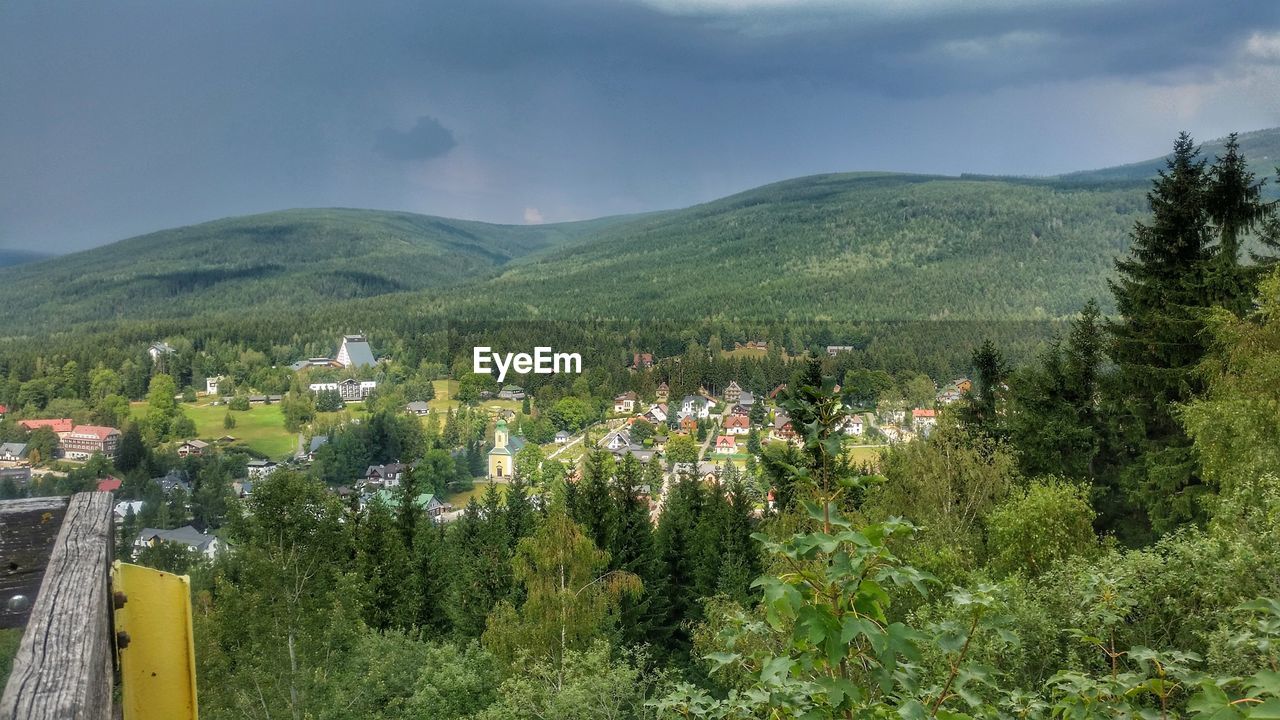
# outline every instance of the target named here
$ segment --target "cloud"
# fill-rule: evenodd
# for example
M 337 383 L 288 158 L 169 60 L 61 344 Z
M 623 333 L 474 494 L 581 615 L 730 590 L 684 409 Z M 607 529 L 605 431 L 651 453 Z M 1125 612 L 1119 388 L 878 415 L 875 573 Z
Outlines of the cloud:
M 414 127 L 407 131 L 398 131 L 387 127 L 379 133 L 375 147 L 384 157 L 394 160 L 428 160 L 446 155 L 457 145 L 453 132 L 441 124 L 436 118 L 424 115 L 418 118 Z
M 1280 61 L 1280 33 L 1267 34 L 1267 33 L 1256 32 L 1250 36 L 1245 45 L 1245 54 L 1254 59 L 1272 62 Z
M 523 212 L 523 216 L 525 224 L 541 224 L 545 221 L 542 214 L 536 207 L 526 207 Z

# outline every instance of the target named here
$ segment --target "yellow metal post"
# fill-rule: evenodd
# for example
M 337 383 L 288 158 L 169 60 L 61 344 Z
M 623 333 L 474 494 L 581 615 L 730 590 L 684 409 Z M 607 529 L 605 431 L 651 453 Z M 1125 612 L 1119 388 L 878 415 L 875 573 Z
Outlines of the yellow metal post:
M 116 561 L 113 567 L 113 594 L 115 598 L 115 627 L 121 678 L 123 713 L 124 720 L 197 720 L 195 661 L 188 577 Z

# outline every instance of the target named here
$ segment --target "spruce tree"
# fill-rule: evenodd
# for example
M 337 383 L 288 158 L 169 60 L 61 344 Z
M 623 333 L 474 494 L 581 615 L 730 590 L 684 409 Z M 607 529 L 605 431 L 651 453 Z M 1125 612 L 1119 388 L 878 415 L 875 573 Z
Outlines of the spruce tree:
M 1215 301 L 1241 317 L 1250 308 L 1257 274 L 1253 268 L 1243 267 L 1240 263 L 1240 248 L 1245 237 L 1273 216 L 1274 207 L 1261 199 L 1264 182 L 1257 180 L 1239 149 L 1238 136 L 1234 133 L 1228 136 L 1223 154 L 1217 157 L 1207 173 L 1206 210 L 1217 231 L 1216 262 L 1210 271 L 1216 294 Z
M 410 623 L 409 598 L 406 593 L 410 577 L 408 552 L 403 542 L 403 537 L 390 508 L 376 499 L 367 505 L 367 515 L 359 530 L 358 541 L 357 570 L 364 591 L 363 616 L 366 624 L 377 631 L 406 626 Z
M 1218 294 L 1212 284 L 1211 264 L 1215 258 L 1210 220 L 1205 164 L 1191 138 L 1184 132 L 1175 143 L 1174 152 L 1147 195 L 1152 213 L 1151 221 L 1135 223 L 1128 256 L 1115 262 L 1118 278 L 1111 284 L 1121 318 L 1109 324 L 1112 357 L 1119 369 L 1115 399 L 1121 410 L 1118 427 L 1124 443 L 1133 449 L 1130 463 L 1124 472 L 1125 490 L 1158 533 L 1200 515 L 1198 499 L 1203 489 L 1190 443 L 1175 413 L 1176 406 L 1194 397 L 1203 387 L 1195 369 L 1205 354 L 1203 313 Z

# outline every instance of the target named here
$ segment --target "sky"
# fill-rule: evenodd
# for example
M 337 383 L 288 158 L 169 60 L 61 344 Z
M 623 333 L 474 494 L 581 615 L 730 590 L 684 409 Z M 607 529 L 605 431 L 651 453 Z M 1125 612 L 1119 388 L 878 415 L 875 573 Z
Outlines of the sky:
M 112 2 L 41 0 L 0 3 L 0 247 L 65 253 L 172 226 L 292 207 L 369 207 L 509 223 L 552 222 L 686 206 L 777 180 L 822 172 L 866 170 L 1043 175 L 1137 161 L 1165 154 L 1180 129 L 1202 139 L 1280 125 L 1280 1 L 1264 0 L 433 0 L 116 0 Z

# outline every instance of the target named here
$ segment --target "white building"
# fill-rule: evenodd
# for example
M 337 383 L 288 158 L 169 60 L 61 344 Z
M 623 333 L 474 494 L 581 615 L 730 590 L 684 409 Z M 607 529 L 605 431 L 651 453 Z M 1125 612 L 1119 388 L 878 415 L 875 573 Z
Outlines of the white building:
M 317 394 L 323 391 L 337 391 L 340 397 L 345 401 L 357 401 L 364 400 L 369 394 L 375 390 L 377 385 L 376 381 L 359 381 L 349 378 L 338 382 L 322 383 L 313 383 L 309 385 L 310 391 Z
M 343 367 L 375 366 L 376 361 L 365 336 L 361 335 L 344 335 L 341 341 L 335 361 Z

